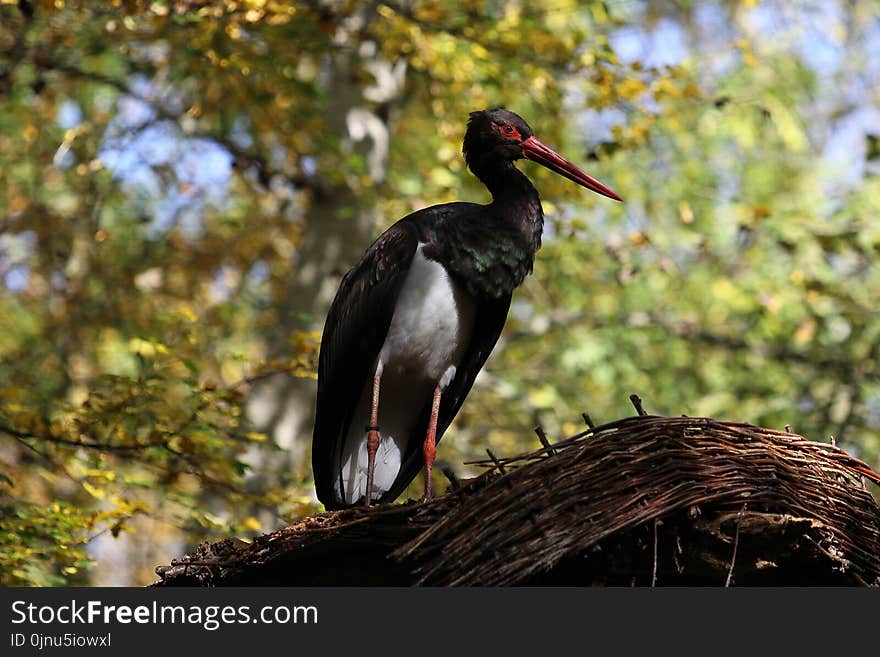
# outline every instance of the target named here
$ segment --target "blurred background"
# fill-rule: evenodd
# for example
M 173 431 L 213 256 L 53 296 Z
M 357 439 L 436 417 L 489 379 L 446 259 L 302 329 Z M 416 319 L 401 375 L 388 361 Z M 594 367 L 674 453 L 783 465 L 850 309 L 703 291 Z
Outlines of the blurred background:
M 156 579 L 153 569 L 204 540 L 255 536 L 322 509 L 313 496 L 309 459 L 317 350 L 324 316 L 340 278 L 378 233 L 411 210 L 450 200 L 488 201 L 488 194 L 466 170 L 459 150 L 469 111 L 502 105 L 526 117 L 540 138 L 620 193 L 626 203 L 611 203 L 529 163 L 520 164 L 542 193 L 547 225 L 533 276 L 518 290 L 505 332 L 437 454 L 461 477 L 480 472 L 462 463 L 486 453 L 509 455 L 539 446 L 533 427 L 540 423 L 553 441 L 582 430 L 585 411 L 598 423 L 633 414 L 627 395 L 638 392 L 650 413 L 701 415 L 793 430 L 816 441 L 831 441 L 880 469 L 880 2 L 575 0 L 209 1 L 0 0 L 0 585 L 141 585 Z

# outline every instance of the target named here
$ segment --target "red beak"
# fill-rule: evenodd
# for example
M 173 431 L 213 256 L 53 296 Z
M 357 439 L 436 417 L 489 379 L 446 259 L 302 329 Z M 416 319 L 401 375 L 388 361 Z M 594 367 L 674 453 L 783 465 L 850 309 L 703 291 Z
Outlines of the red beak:
M 520 143 L 524 157 L 536 162 L 590 190 L 618 201 L 622 201 L 622 198 L 609 188 L 590 176 L 585 172 L 536 138 L 531 136 Z

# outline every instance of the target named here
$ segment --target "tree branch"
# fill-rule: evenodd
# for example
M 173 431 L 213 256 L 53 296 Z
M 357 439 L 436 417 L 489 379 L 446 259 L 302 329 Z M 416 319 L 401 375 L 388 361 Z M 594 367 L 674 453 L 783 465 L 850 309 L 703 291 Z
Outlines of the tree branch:
M 0 423 L 0 432 L 4 433 L 20 440 L 39 440 L 51 443 L 74 447 L 79 447 L 101 451 L 137 451 L 154 447 L 161 447 L 161 444 L 134 444 L 128 445 L 122 444 L 100 443 L 75 440 L 53 435 L 49 433 L 38 433 L 22 431 L 4 423 Z
M 258 181 L 264 188 L 268 188 L 273 178 L 278 177 L 293 186 L 309 190 L 318 195 L 329 193 L 318 178 L 307 176 L 303 173 L 291 173 L 272 166 L 264 156 L 249 152 L 236 144 L 227 136 L 208 131 L 184 132 L 186 138 L 202 138 L 212 140 L 224 148 L 233 156 L 236 170 L 244 171 L 250 168 L 256 172 Z M 126 81 L 94 71 L 88 71 L 70 64 L 51 59 L 41 59 L 39 63 L 40 68 L 64 73 L 73 77 L 109 86 L 121 93 L 131 97 L 152 107 L 159 119 L 172 122 L 179 126 L 183 115 L 169 111 L 154 99 L 134 92 Z

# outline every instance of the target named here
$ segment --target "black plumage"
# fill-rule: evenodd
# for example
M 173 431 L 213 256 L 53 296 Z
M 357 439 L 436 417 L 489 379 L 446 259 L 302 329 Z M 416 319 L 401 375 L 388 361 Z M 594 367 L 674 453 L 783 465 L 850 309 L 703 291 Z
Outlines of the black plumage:
M 486 205 L 458 202 L 424 208 L 396 222 L 372 243 L 362 258 L 343 278 L 326 319 L 319 357 L 317 405 L 312 451 L 313 472 L 318 497 L 329 510 L 352 505 L 340 492 L 345 484 L 341 480 L 340 457 L 351 426 L 364 426 L 364 441 L 368 435 L 370 417 L 354 417 L 359 402 L 370 390 L 377 372 L 378 360 L 389 331 L 403 287 L 419 245 L 423 257 L 442 266 L 458 288 L 464 290 L 474 309 L 471 328 L 451 381 L 442 389 L 436 380 L 435 398 L 427 394 L 422 404 L 402 457 L 400 469 L 392 485 L 378 496 L 379 503 L 393 501 L 426 464 L 422 445 L 430 432 L 432 402 L 440 401 L 432 440 L 439 441 L 457 413 L 499 337 L 507 317 L 513 291 L 531 273 L 536 251 L 540 248 L 543 214 L 537 190 L 512 162 L 523 157 L 531 158 L 584 186 L 619 200 L 616 194 L 575 167 L 535 139 L 530 128 L 519 116 L 502 108 L 472 113 L 462 148 L 469 168 L 492 192 L 492 202 Z M 383 407 L 394 401 L 378 397 L 378 425 L 382 424 Z M 427 481 L 426 498 L 431 492 Z

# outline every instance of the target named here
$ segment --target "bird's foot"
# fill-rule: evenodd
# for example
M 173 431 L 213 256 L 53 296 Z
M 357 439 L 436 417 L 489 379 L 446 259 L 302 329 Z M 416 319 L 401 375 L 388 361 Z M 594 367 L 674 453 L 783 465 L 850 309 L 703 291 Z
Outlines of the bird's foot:
M 431 501 L 432 497 L 430 470 L 426 474 L 426 481 L 425 490 L 421 500 L 423 503 Z
M 364 502 L 364 507 L 370 507 L 372 492 L 375 467 L 375 460 L 378 447 L 380 441 L 379 436 L 379 427 L 373 423 L 367 427 L 368 433 L 367 438 L 368 460 L 368 467 L 366 487 Z

